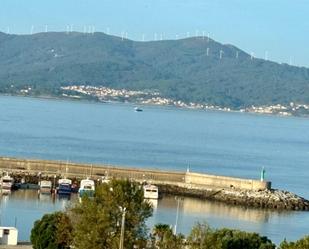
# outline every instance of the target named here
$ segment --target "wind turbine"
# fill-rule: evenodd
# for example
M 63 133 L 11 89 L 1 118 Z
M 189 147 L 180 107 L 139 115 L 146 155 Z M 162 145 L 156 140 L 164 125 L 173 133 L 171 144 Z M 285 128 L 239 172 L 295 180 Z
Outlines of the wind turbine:
M 32 24 L 30 34 L 32 35 L 34 31 L 34 26 Z
M 145 34 L 142 34 L 142 40 L 144 43 L 145 39 Z
M 91 33 L 92 27 L 90 26 L 88 26 L 88 33 Z
M 207 47 L 206 54 L 208 57 L 209 55 L 209 49 L 210 51 L 209 47 Z
M 210 40 L 210 34 L 208 32 L 207 38 L 207 42 L 211 41 Z
M 70 28 L 70 32 L 73 32 L 73 25 L 71 23 Z
M 222 50 L 220 50 L 220 61 L 222 59 L 224 51 Z
M 124 31 L 122 31 L 121 34 L 121 39 L 123 42 L 124 38 Z
M 110 33 L 110 29 L 111 28 L 107 27 L 106 32 L 109 36 Z
M 204 41 L 205 37 L 205 31 L 203 31 L 202 34 L 202 38 Z
M 239 51 L 236 51 L 236 59 L 240 58 L 239 57 Z
M 254 58 L 254 52 L 251 52 L 250 57 L 251 55 L 251 60 L 255 59 Z
M 265 51 L 265 56 L 264 58 L 267 62 L 268 58 L 268 51 Z
M 49 32 L 48 31 L 48 25 L 45 25 L 45 33 Z
M 66 27 L 66 32 L 68 35 L 70 28 L 70 26 L 68 24 Z
M 161 32 L 160 37 L 161 42 L 163 39 L 163 34 Z
M 198 37 L 199 33 L 199 30 L 196 30 L 195 32 L 195 36 Z
M 7 27 L 7 34 L 10 34 L 10 27 Z

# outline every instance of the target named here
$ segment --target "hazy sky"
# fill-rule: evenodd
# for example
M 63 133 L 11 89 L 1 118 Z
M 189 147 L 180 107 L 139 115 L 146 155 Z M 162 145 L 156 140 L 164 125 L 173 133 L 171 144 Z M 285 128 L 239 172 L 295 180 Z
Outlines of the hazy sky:
M 128 32 L 128 39 L 141 40 L 144 34 L 145 40 L 154 39 L 156 32 L 158 40 L 163 35 L 164 39 L 172 39 L 186 37 L 188 31 L 190 36 L 197 34 L 202 35 L 203 30 L 205 35 L 209 33 L 212 38 L 222 43 L 229 43 L 235 45 L 249 53 L 253 52 L 258 57 L 264 57 L 266 50 L 270 60 L 301 65 L 309 67 L 309 0 L 180 0 L 0 0 L 0 30 L 4 32 L 17 33 L 30 33 L 33 25 L 33 32 L 41 32 L 45 30 L 46 24 L 49 31 L 65 31 L 68 25 L 76 31 L 88 30 L 90 26 L 95 26 L 95 31 L 101 31 L 120 36 L 122 32 Z

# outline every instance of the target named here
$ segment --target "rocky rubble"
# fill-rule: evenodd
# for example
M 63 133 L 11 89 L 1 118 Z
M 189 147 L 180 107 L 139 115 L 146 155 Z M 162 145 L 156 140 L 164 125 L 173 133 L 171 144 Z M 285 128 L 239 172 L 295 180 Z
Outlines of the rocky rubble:
M 258 191 L 237 189 L 232 188 L 230 189 L 216 189 L 188 188 L 178 186 L 164 185 L 159 185 L 160 192 L 170 194 L 175 194 L 200 198 L 205 199 L 218 201 L 234 205 L 240 205 L 250 207 L 263 208 L 283 210 L 290 210 L 309 211 L 309 201 L 293 193 L 286 191 L 274 189 L 268 190 L 262 190 Z

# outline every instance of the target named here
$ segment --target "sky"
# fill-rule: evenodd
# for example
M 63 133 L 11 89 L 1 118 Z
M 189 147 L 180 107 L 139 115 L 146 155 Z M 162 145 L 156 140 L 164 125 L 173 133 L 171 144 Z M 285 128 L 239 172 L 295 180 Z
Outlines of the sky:
M 167 0 L 0 0 L 0 31 L 18 34 L 27 34 L 47 31 L 66 31 L 67 29 L 81 32 L 91 30 L 103 32 L 119 36 L 126 34 L 129 39 L 140 40 L 168 39 L 178 39 L 198 35 L 209 35 L 213 39 L 221 43 L 234 45 L 260 58 L 267 58 L 273 61 L 292 64 L 292 65 L 309 67 L 309 0 Z

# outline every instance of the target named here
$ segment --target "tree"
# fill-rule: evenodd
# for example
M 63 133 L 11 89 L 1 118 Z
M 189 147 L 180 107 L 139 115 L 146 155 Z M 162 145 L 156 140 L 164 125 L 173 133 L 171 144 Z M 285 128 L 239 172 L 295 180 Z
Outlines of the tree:
M 147 240 L 147 228 L 145 224 L 146 219 L 152 215 L 152 207 L 150 203 L 144 201 L 143 191 L 139 184 L 131 182 L 127 180 L 113 180 L 109 183 L 104 183 L 96 188 L 95 196 L 92 200 L 87 197 L 83 197 L 82 202 L 75 205 L 71 210 L 71 214 L 74 219 L 73 225 L 74 227 L 74 247 L 77 249 L 113 249 L 119 248 L 122 213 L 122 209 L 126 208 L 125 221 L 125 232 L 124 234 L 125 248 L 128 249 L 135 247 L 142 248 L 146 246 Z
M 249 233 L 237 230 L 222 228 L 224 229 L 211 230 L 207 224 L 197 224 L 192 230 L 188 238 L 188 245 L 190 249 L 237 249 L 241 248 L 252 249 L 275 249 L 275 245 L 266 237 L 260 235 L 256 233 Z
M 309 249 L 309 236 L 304 236 L 306 237 L 302 238 L 295 242 L 288 242 L 285 240 L 280 244 L 279 249 Z
M 208 238 L 207 240 L 207 236 L 208 236 L 214 232 L 212 230 L 206 222 L 202 223 L 198 223 L 193 227 L 189 236 L 188 237 L 188 244 L 190 245 L 190 249 L 210 248 L 213 246 L 213 241 L 212 241 Z
M 184 248 L 185 245 L 184 240 L 184 236 L 181 234 L 174 235 L 171 228 L 166 224 L 162 224 L 160 223 L 156 225 L 155 226 L 153 230 L 153 236 L 155 236 L 155 248 L 164 249 L 168 249 L 172 248 L 175 249 L 179 249 Z
M 31 237 L 30 237 L 32 245 L 33 245 L 33 249 L 65 249 L 69 248 L 72 241 L 72 226 L 69 217 L 65 213 L 61 212 L 54 212 L 56 213 L 48 214 L 44 215 L 41 220 L 37 220 L 34 224 L 34 226 L 31 232 Z

